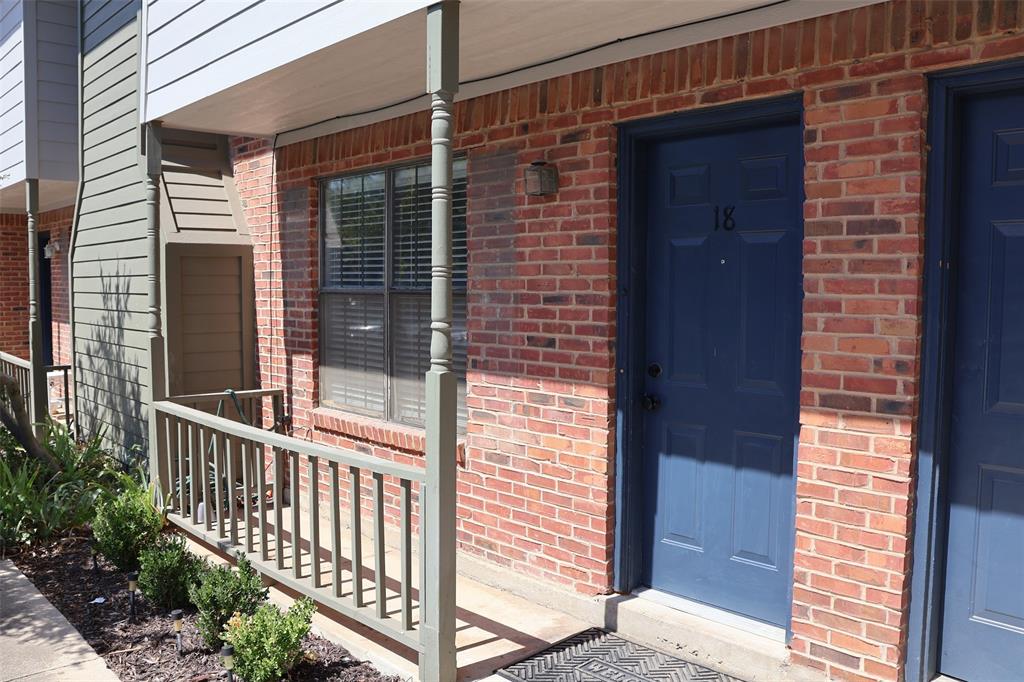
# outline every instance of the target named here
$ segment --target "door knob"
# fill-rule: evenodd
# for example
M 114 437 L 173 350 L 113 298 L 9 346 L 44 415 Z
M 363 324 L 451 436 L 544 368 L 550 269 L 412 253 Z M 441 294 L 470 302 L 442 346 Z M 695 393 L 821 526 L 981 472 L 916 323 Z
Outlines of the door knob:
M 661 404 L 661 400 L 657 397 L 651 394 L 643 394 L 640 398 L 640 403 L 642 408 L 647 411 L 653 411 L 658 409 Z

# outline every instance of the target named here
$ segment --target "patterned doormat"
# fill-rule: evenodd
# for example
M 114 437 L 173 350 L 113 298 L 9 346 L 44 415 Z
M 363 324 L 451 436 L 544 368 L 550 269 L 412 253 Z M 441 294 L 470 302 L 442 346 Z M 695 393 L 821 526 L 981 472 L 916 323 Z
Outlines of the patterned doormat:
M 620 638 L 603 630 L 595 628 L 578 634 L 532 657 L 497 672 L 500 677 L 516 682 L 743 682 L 738 679 Z

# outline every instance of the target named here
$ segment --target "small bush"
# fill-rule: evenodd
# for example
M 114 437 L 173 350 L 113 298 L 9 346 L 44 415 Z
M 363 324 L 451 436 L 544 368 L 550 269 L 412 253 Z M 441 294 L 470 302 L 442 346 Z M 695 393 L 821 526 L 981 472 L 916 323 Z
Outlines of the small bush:
M 198 583 L 205 566 L 205 562 L 187 550 L 185 538 L 175 535 L 165 535 L 160 537 L 154 546 L 142 550 L 140 557 L 139 587 L 144 596 L 156 605 L 168 609 L 181 608 L 189 605 L 189 590 Z
M 98 551 L 121 570 L 138 569 L 141 551 L 154 544 L 163 526 L 163 517 L 150 500 L 151 490 L 123 474 L 119 479 L 125 488 L 117 495 L 100 503 L 93 526 Z
M 282 678 L 302 655 L 301 642 L 309 630 L 315 607 L 311 600 L 304 598 L 294 603 L 287 612 L 283 612 L 273 604 L 265 604 L 251 615 L 236 615 L 229 621 L 224 639 L 234 647 L 237 673 L 247 682 L 273 682 Z
M 217 566 L 204 571 L 198 584 L 192 587 L 189 592 L 189 598 L 199 611 L 197 626 L 206 645 L 212 649 L 219 648 L 222 642 L 224 627 L 234 614 L 251 615 L 266 600 L 268 591 L 264 588 L 257 572 L 243 555 L 238 554 L 238 571 L 233 570 L 228 566 Z

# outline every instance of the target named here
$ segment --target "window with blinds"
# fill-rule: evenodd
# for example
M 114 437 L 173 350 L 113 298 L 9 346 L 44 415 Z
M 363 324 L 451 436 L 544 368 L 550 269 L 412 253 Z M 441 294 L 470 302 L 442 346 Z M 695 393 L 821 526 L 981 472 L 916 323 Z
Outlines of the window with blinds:
M 321 404 L 414 426 L 423 426 L 425 419 L 425 373 L 429 367 L 430 316 L 431 194 L 429 163 L 324 180 L 321 193 Z M 453 181 L 453 306 L 453 344 L 455 369 L 459 377 L 459 428 L 465 427 L 466 309 L 467 235 L 466 222 L 467 192 L 466 159 L 455 159 Z

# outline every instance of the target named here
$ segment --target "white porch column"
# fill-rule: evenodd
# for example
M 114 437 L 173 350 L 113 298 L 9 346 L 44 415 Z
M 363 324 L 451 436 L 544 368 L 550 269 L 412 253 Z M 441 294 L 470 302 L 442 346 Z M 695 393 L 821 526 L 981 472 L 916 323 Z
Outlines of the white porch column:
M 432 251 L 430 368 L 426 375 L 426 501 L 421 500 L 421 529 L 423 540 L 424 583 L 421 587 L 421 636 L 425 648 L 420 660 L 420 675 L 422 682 L 454 682 L 456 675 L 455 629 L 456 619 L 456 458 L 457 436 L 457 379 L 453 371 L 452 346 L 452 161 L 453 99 L 458 87 L 459 27 L 459 4 L 457 0 L 445 0 L 427 9 L 427 91 L 432 95 L 431 118 L 432 155 L 432 210 L 431 217 Z
M 26 208 L 28 252 L 29 300 L 29 359 L 31 363 L 30 383 L 31 387 L 30 403 L 28 407 L 32 421 L 37 425 L 36 430 L 40 435 L 48 414 L 48 394 L 46 374 L 43 362 L 42 324 L 40 320 L 38 250 L 38 210 L 39 204 L 38 179 L 30 178 L 25 180 L 26 190 Z

